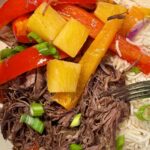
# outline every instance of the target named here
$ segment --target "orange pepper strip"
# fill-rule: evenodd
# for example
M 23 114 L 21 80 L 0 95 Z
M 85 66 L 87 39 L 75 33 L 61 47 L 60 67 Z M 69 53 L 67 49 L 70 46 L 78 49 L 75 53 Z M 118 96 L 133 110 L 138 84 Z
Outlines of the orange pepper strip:
M 102 59 L 106 53 L 117 32 L 120 28 L 122 24 L 122 20 L 115 19 L 107 22 L 106 23 L 101 31 L 97 36 L 85 53 L 81 59 L 79 63 L 82 66 L 80 75 L 79 79 L 76 93 L 71 93 L 73 94 L 67 93 L 56 94 L 51 98 L 54 100 L 64 107 L 69 110 L 75 107 L 77 104 L 81 96 L 84 91 L 85 87 L 88 83 L 89 80 L 92 75 L 96 70 Z
M 128 43 L 124 37 L 117 35 L 110 47 L 111 51 L 115 52 L 116 53 L 117 53 L 116 46 L 116 44 L 115 44 L 118 39 L 119 44 L 119 48 L 122 55 L 122 58 L 126 60 L 131 63 L 132 63 L 139 59 L 138 64 L 137 66 L 141 69 L 140 70 L 146 74 L 150 73 L 150 56 L 149 56 L 144 53 L 140 51 L 142 50 L 138 47 L 134 45 Z
M 30 41 L 27 36 L 28 32 L 27 29 L 27 25 L 28 17 L 30 16 L 26 15 L 24 16 L 22 16 L 18 18 L 14 21 L 12 25 L 13 31 L 14 34 L 18 42 L 25 43 L 30 43 Z
M 129 31 L 137 24 L 137 22 L 143 19 L 144 19 L 145 15 L 144 14 L 140 9 L 136 7 L 132 7 L 129 11 L 128 14 L 127 14 L 125 19 L 121 30 L 120 29 L 120 33 L 124 36 L 126 36 Z

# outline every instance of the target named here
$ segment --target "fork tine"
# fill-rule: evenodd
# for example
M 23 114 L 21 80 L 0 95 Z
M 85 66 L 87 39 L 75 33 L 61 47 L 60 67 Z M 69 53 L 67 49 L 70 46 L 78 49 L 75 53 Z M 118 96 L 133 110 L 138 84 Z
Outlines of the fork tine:
M 128 100 L 141 97 L 146 96 L 148 96 L 150 93 L 150 89 L 142 89 L 142 90 L 131 92 L 133 93 L 127 92 L 119 96 L 115 96 L 115 97 L 124 98 Z
M 109 92 L 108 91 L 103 93 L 102 95 L 101 93 L 101 97 L 104 96 L 108 96 L 112 95 L 114 97 L 127 100 L 129 101 L 134 100 L 140 98 L 145 98 L 150 97 L 150 80 L 146 81 L 144 81 L 132 84 L 122 87 L 119 89 Z
M 117 93 L 116 91 L 113 96 L 125 99 L 131 101 L 131 100 L 135 100 L 141 98 L 145 98 L 150 97 L 150 81 L 145 81 L 141 82 L 133 84 L 130 85 L 125 87 L 119 91 L 118 89 Z
M 150 81 L 144 81 L 136 83 L 129 85 L 125 86 L 122 88 L 116 90 L 109 93 L 110 94 L 114 96 L 118 95 L 118 96 L 125 93 L 126 92 L 137 90 L 145 88 L 149 88 L 150 86 Z
M 129 95 L 134 94 L 141 92 L 146 92 L 147 90 L 150 91 L 150 84 L 148 85 L 147 85 L 135 88 L 135 89 L 128 88 L 128 87 L 125 89 L 117 93 L 112 94 L 113 96 L 117 96 L 118 97 L 122 95 L 128 95 L 125 93 L 129 93 L 131 94 Z
M 146 98 L 150 97 L 150 91 L 149 91 L 142 93 L 138 93 L 131 95 L 126 99 L 129 100 L 129 101 L 138 99 L 142 98 Z

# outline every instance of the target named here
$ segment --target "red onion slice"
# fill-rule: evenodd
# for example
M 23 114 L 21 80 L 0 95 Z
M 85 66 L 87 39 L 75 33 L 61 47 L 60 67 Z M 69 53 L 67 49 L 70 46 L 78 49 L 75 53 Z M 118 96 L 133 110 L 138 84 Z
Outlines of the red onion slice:
M 145 19 L 142 20 L 137 23 L 130 31 L 127 35 L 127 38 L 131 40 L 133 40 L 133 39 L 141 29 L 142 29 L 147 25 L 150 23 L 150 19 L 145 18 Z

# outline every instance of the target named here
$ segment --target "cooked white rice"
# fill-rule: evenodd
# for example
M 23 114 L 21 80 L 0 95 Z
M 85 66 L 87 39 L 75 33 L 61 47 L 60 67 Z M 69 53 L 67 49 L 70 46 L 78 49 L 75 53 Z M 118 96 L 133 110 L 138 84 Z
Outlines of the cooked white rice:
M 150 98 L 146 99 L 143 99 L 137 100 L 130 102 L 131 108 L 130 106 L 131 113 L 130 117 L 123 122 L 120 126 L 120 131 L 118 131 L 118 134 L 121 135 L 125 135 L 125 143 L 124 150 L 150 150 L 150 122 L 144 121 L 140 121 L 135 115 L 135 113 L 138 109 L 141 106 L 148 103 L 150 104 Z M 136 74 L 132 72 L 128 72 L 126 75 L 126 84 L 130 84 L 141 81 L 150 80 L 150 75 L 146 75 L 141 72 L 141 73 Z M 117 56 L 111 56 L 110 59 L 113 65 L 116 69 L 121 71 L 121 72 L 129 67 L 130 64 L 127 61 L 123 60 Z
M 118 131 L 118 135 L 125 135 L 125 144 L 123 149 L 126 150 L 150 150 L 150 121 L 141 121 L 135 116 L 135 112 L 137 111 L 139 107 L 145 104 L 150 104 L 150 98 L 146 98 L 148 99 L 141 99 L 130 102 L 131 106 L 130 108 L 131 112 L 131 113 L 130 117 L 123 122 L 120 126 L 120 130 Z M 150 54 L 150 24 L 146 26 L 145 26 L 143 30 L 135 37 L 134 42 L 137 45 L 142 47 L 142 48 L 145 52 Z M 146 75 L 141 72 L 141 73 L 136 74 L 132 72 L 128 72 L 126 75 L 126 84 L 130 84 L 141 81 L 150 80 L 150 75 Z M 149 7 L 150 9 L 150 0 L 114 0 L 118 3 L 122 4 L 128 8 L 136 5 L 147 7 Z M 118 70 L 122 71 L 126 70 L 129 66 L 130 65 L 127 61 L 123 60 L 117 56 L 113 56 L 109 58 L 115 68 Z
M 141 6 L 145 7 L 150 8 L 150 0 L 114 0 L 116 3 L 121 4 L 127 7 L 128 8 L 132 7 L 133 6 Z

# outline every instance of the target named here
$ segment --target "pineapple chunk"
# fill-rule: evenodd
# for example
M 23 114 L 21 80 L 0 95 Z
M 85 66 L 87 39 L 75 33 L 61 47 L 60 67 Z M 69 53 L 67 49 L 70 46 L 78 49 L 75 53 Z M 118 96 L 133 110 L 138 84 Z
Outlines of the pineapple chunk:
M 88 36 L 89 32 L 89 30 L 83 25 L 78 21 L 74 19 L 70 19 L 67 24 L 66 24 L 62 30 L 58 35 L 54 41 L 54 43 L 52 43 L 70 56 L 73 57 L 75 57 L 85 42 Z
M 48 62 L 47 67 L 47 77 L 48 91 L 52 93 L 61 92 L 76 92 L 77 85 L 81 69 L 81 65 L 79 64 L 68 62 L 60 60 L 52 60 Z
M 29 31 L 35 32 L 37 34 L 44 40 L 50 42 L 55 39 L 55 38 L 57 35 L 61 30 L 66 23 L 66 22 L 54 9 L 50 6 L 48 6 L 48 7 L 44 15 L 43 16 L 43 11 L 47 5 L 47 3 L 42 3 L 36 10 L 33 15 L 29 18 L 27 25 Z
M 106 22 L 108 18 L 108 17 L 119 14 L 127 12 L 127 10 L 124 6 L 113 4 L 108 3 L 104 2 L 99 2 L 96 9 L 94 13 L 101 21 Z

